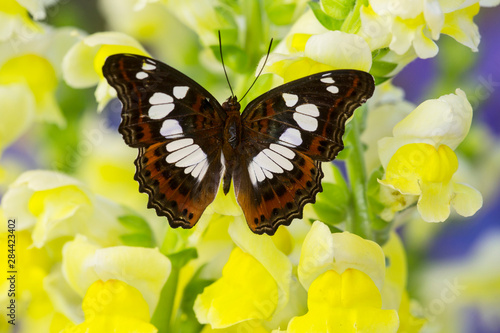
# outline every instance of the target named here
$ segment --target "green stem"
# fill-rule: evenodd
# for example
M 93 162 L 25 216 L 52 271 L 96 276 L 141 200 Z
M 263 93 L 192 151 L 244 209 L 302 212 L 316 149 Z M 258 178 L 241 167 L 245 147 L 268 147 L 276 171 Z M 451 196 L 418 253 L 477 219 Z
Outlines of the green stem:
M 261 45 L 263 45 L 262 40 L 267 36 L 265 24 L 263 23 L 262 16 L 262 10 L 260 1 L 248 0 L 243 2 L 243 12 L 245 17 L 247 29 L 246 32 L 244 49 L 247 53 L 248 59 L 247 67 L 252 71 L 255 71 L 255 66 L 262 55 Z
M 151 320 L 151 323 L 158 329 L 158 333 L 166 333 L 171 332 L 170 327 L 172 323 L 173 310 L 179 276 L 180 268 L 172 265 L 172 270 L 170 275 L 167 281 L 163 287 L 161 292 L 159 301 L 155 311 Z
M 367 239 L 372 239 L 372 232 L 370 226 L 370 222 L 366 191 L 367 179 L 364 160 L 364 149 L 360 138 L 363 113 L 364 109 L 358 109 L 355 113 L 351 121 L 352 127 L 346 138 L 346 142 L 350 149 L 346 162 L 346 167 L 351 187 L 352 195 L 352 201 L 353 213 L 351 218 L 346 225 L 346 230 L 356 234 Z

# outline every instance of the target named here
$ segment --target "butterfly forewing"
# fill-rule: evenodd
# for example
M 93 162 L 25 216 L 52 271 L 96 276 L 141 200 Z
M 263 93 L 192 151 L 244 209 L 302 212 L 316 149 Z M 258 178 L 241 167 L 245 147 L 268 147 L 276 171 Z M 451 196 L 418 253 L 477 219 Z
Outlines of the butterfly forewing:
M 137 55 L 120 54 L 108 57 L 103 68 L 103 73 L 108 82 L 117 92 L 119 98 L 123 105 L 122 118 L 119 130 L 128 146 L 139 148 L 139 153 L 135 162 L 137 171 L 135 177 L 140 185 L 140 191 L 149 194 L 149 206 L 154 207 L 159 215 L 167 216 L 172 227 L 191 227 L 196 223 L 208 204 L 213 201 L 219 185 L 222 168 L 221 159 L 222 132 L 225 114 L 220 105 L 206 90 L 188 77 L 167 65 L 152 59 Z
M 320 162 L 332 161 L 343 147 L 342 137 L 344 133 L 346 120 L 352 116 L 353 112 L 373 94 L 374 82 L 370 74 L 354 70 L 339 70 L 315 74 L 283 85 L 268 92 L 249 103 L 242 115 L 242 147 L 245 157 L 244 164 L 240 165 L 234 181 L 238 200 L 243 209 L 248 223 L 254 232 L 274 234 L 279 225 L 289 225 L 293 219 L 301 217 L 304 205 L 315 201 L 316 194 L 321 191 L 322 172 Z

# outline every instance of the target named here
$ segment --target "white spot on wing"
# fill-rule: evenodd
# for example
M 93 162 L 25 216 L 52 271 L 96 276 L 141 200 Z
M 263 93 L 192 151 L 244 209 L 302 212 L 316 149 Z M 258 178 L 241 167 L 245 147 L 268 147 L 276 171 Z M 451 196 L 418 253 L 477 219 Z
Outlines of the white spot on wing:
M 148 77 L 149 75 L 147 73 L 140 71 L 142 72 L 138 72 L 136 75 L 136 78 L 140 80 L 142 80 Z
M 284 172 L 282 168 L 275 162 L 268 157 L 263 151 L 259 152 L 254 158 L 253 161 L 259 166 L 263 169 L 269 170 L 270 171 L 274 173 L 282 173 Z
M 165 137 L 167 138 L 178 137 L 182 137 L 183 132 L 182 128 L 177 120 L 172 119 L 168 119 L 164 121 L 160 130 L 160 134 Z
M 325 77 L 319 80 L 322 82 L 328 84 L 333 84 L 335 82 L 333 78 L 331 77 Z
M 264 149 L 263 152 L 272 160 L 282 168 L 289 171 L 293 169 L 293 165 L 290 161 L 280 154 L 270 149 Z
M 142 67 L 143 70 L 155 70 L 156 68 L 156 66 L 150 63 L 144 63 Z
M 301 113 L 307 115 L 314 117 L 318 117 L 320 114 L 319 110 L 317 106 L 313 104 L 305 104 L 298 106 L 296 109 L 296 111 Z
M 316 118 L 297 112 L 294 112 L 293 117 L 294 119 L 301 128 L 305 130 L 310 132 L 315 131 L 318 127 L 318 122 Z
M 194 169 L 197 165 L 195 164 L 196 165 L 192 165 L 184 169 L 184 173 L 187 174 L 192 173 Z
M 257 180 L 253 164 L 253 162 L 251 162 L 248 167 L 248 171 L 250 178 L 251 183 L 256 187 L 258 183 L 257 184 Z
M 329 91 L 331 93 L 335 94 L 339 92 L 339 88 L 336 86 L 332 86 L 334 85 L 327 87 L 327 91 Z
M 186 149 L 190 147 L 194 147 L 197 149 L 193 151 L 192 151 L 187 155 L 180 160 L 175 164 L 178 167 L 187 167 L 193 165 L 198 164 L 204 160 L 206 160 L 207 155 L 203 152 L 203 150 L 197 145 L 196 144 L 187 147 L 183 149 Z
M 196 166 L 191 173 L 193 177 L 197 178 L 201 180 L 204 176 L 206 172 L 208 169 L 208 163 L 206 159 L 196 165 Z
M 166 149 L 168 152 L 172 152 L 174 151 L 193 144 L 194 142 L 194 140 L 190 138 L 184 138 L 186 139 L 182 139 L 176 140 L 171 142 L 166 145 Z
M 154 105 L 159 104 L 164 104 L 171 103 L 174 101 L 172 97 L 171 96 L 164 93 L 156 92 L 150 97 L 149 102 L 149 103 Z
M 173 88 L 173 92 L 174 96 L 178 99 L 183 99 L 186 95 L 189 89 L 189 87 L 187 86 L 177 86 Z
M 249 163 L 249 173 L 255 175 L 253 176 L 256 180 L 257 181 L 254 183 L 252 184 L 257 185 L 257 183 L 256 182 L 260 182 L 264 180 L 266 178 L 262 169 L 258 164 L 253 161 Z
M 293 107 L 298 101 L 298 96 L 293 94 L 285 93 L 283 93 L 282 96 L 285 102 L 286 106 L 291 107 Z
M 295 157 L 295 153 L 290 149 L 281 145 L 272 143 L 270 146 L 271 149 L 287 158 L 287 159 L 291 160 Z
M 294 128 L 288 128 L 279 138 L 279 139 L 283 144 L 291 147 L 295 147 L 301 144 L 302 142 L 300 131 Z
M 158 105 L 152 105 L 148 111 L 148 114 L 151 119 L 161 119 L 165 117 L 175 108 L 174 104 L 162 104 Z
M 185 147 L 174 152 L 168 155 L 167 155 L 166 159 L 167 163 L 171 163 L 169 164 L 175 163 L 176 166 L 180 167 L 180 165 L 177 165 L 177 161 L 178 162 L 191 154 L 199 148 L 199 146 L 197 145 L 190 145 L 186 147 Z M 189 165 L 182 165 L 185 167 L 190 165 L 192 164 L 187 164 Z
M 271 179 L 273 178 L 273 174 L 267 170 L 266 169 L 262 169 L 262 172 L 263 170 L 265 176 L 267 177 L 265 178 Z

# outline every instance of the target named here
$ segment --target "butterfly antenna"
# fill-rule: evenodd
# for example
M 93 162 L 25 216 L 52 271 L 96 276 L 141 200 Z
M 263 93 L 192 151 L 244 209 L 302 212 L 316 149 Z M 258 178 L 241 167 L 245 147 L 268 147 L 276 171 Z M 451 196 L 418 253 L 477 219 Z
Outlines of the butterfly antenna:
M 239 102 L 241 102 L 251 89 L 261 74 L 267 62 L 269 56 L 273 41 L 273 39 L 271 39 L 268 50 L 266 56 L 265 60 L 257 76 L 247 91 L 240 100 Z
M 221 34 L 219 29 L 218 33 L 219 41 L 220 52 L 221 60 L 223 67 L 226 78 L 227 81 L 231 92 L 231 96 L 233 97 L 234 95 L 231 84 L 230 83 L 226 70 L 223 59 L 222 45 L 221 40 Z

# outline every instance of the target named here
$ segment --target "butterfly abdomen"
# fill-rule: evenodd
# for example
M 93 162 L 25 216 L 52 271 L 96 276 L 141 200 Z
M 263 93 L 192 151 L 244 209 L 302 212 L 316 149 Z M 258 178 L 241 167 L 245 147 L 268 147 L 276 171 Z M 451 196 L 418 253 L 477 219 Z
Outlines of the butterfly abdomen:
M 227 116 L 225 120 L 223 136 L 223 142 L 222 151 L 224 155 L 225 171 L 223 179 L 223 190 L 226 195 L 229 191 L 233 172 L 235 168 L 235 165 L 239 160 L 238 156 L 239 146 L 241 142 L 241 124 L 240 105 L 237 100 L 236 96 L 232 96 L 225 101 L 222 106 Z

